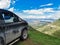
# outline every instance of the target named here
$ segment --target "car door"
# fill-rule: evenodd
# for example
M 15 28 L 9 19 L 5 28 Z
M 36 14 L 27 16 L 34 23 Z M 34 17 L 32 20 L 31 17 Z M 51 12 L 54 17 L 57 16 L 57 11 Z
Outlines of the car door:
M 14 15 L 14 19 L 13 22 L 14 20 L 13 26 L 13 30 L 14 28 L 13 33 L 15 36 L 14 40 L 15 39 L 17 38 L 21 35 L 21 31 L 20 28 L 21 30 L 20 25 L 19 17 L 17 15 L 13 14 Z
M 10 12 L 6 12 L 2 14 L 5 22 L 5 31 L 6 39 L 6 43 L 8 43 L 15 39 L 19 36 L 20 36 L 21 30 L 19 30 L 20 25 L 19 24 L 18 17 L 14 16 L 14 14 Z

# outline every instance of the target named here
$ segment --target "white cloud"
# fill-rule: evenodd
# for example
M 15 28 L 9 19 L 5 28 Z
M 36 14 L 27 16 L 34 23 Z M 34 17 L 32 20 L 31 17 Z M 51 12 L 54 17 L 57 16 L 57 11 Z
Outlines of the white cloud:
M 54 4 L 51 3 L 47 3 L 49 4 L 42 5 L 39 7 L 50 6 Z
M 13 12 L 15 10 L 13 6 L 12 8 L 9 8 L 8 10 Z
M 60 11 L 60 6 L 58 8 Z
M 43 14 L 42 11 L 43 10 L 23 10 L 24 13 L 31 14 Z
M 52 8 L 47 8 L 43 9 L 43 12 L 54 12 L 54 9 Z
M 35 19 L 40 18 L 46 18 L 46 16 L 37 16 L 31 15 L 26 17 L 27 18 L 37 18 Z
M 16 1 L 13 1 L 14 4 Z
M 50 15 L 46 15 L 45 12 L 48 12 L 46 13 L 50 12 L 54 12 L 54 9 L 52 8 L 45 8 L 41 9 L 37 9 L 27 10 L 23 10 L 23 12 L 21 13 L 17 13 L 20 17 L 25 18 L 50 18 L 51 16 Z
M 60 17 L 60 10 L 54 10 L 54 8 L 44 8 L 40 9 L 36 9 L 28 10 L 23 10 L 22 14 L 21 12 L 17 13 L 17 15 L 18 15 L 22 18 L 36 18 L 34 19 L 39 18 L 45 18 L 49 19 L 47 18 L 52 19 L 59 19 Z M 60 7 L 56 8 L 59 9 Z M 46 12 L 47 12 L 47 13 L 46 14 Z
M 36 15 L 26 14 L 18 12 L 19 13 L 16 13 L 19 17 L 24 18 L 31 18 L 35 19 L 42 18 L 50 18 L 52 16 L 50 15 Z
M 12 4 L 16 4 L 14 3 L 17 1 L 13 0 L 11 2 Z
M 51 14 L 50 18 L 57 19 L 59 19 L 60 17 L 60 10 L 56 11 L 54 12 L 56 13 Z
M 45 13 L 46 12 L 54 12 L 53 8 L 44 8 L 42 9 L 37 9 L 27 10 L 23 10 L 24 13 L 35 15 L 40 15 Z
M 17 1 L 13 0 L 0 0 L 0 8 L 3 9 L 8 9 L 8 10 L 13 12 L 15 10 L 14 7 L 12 7 L 10 8 L 11 3 L 12 5 Z
M 0 0 L 0 8 L 5 9 L 5 8 L 9 8 L 10 6 L 11 0 Z

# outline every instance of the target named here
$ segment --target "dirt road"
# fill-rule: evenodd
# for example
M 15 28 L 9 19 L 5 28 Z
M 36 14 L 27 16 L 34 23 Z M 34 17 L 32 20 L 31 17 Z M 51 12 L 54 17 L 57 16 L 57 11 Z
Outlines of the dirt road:
M 35 44 L 30 38 L 24 41 L 19 41 L 12 45 L 41 45 L 39 44 Z

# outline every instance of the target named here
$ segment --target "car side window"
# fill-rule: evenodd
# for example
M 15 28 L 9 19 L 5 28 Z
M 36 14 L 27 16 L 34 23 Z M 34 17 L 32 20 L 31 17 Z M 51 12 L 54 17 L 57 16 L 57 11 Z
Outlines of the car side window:
M 15 14 L 14 16 L 14 22 L 19 22 L 19 16 L 18 18 Z
M 3 15 L 2 13 L 5 23 L 10 23 L 15 21 L 13 20 L 14 18 L 12 15 L 5 13 Z
M 18 15 L 17 17 L 15 14 L 11 13 L 4 13 L 2 14 L 4 19 L 5 23 L 17 22 L 19 21 Z

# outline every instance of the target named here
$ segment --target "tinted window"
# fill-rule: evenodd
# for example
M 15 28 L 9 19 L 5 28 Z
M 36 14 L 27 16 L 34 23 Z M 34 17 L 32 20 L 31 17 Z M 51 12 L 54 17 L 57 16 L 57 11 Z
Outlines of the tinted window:
M 3 15 L 2 13 L 5 23 L 9 23 L 14 22 L 14 18 L 12 14 L 6 13 L 4 13 Z
M 14 16 L 14 22 L 19 22 L 19 17 L 15 15 Z

